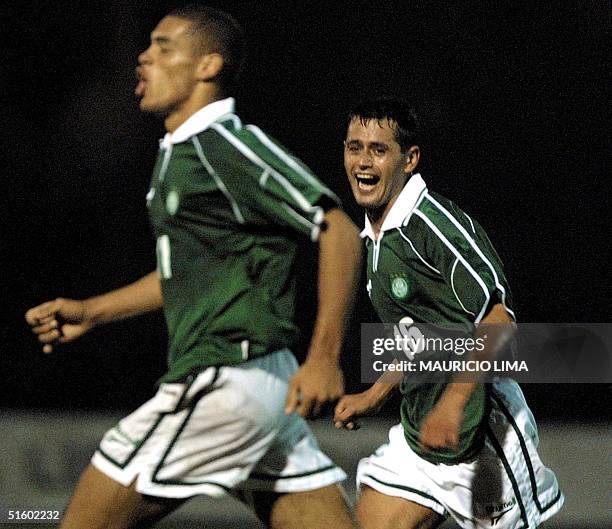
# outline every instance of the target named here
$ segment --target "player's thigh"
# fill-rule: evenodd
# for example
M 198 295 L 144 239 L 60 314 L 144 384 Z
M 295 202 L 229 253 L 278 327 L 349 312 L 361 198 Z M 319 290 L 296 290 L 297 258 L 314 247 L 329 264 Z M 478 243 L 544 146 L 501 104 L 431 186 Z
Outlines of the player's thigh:
M 160 498 L 145 496 L 135 491 L 134 486 L 125 487 L 104 474 L 90 464 L 83 473 L 65 513 L 60 529 L 134 529 L 148 527 L 178 507 L 184 500 Z
M 356 507 L 357 518 L 361 529 L 434 529 L 444 522 L 445 518 L 428 508 L 403 498 L 383 494 L 369 487 L 363 486 Z
M 261 520 L 272 529 L 327 529 L 331 527 L 335 529 L 358 529 L 342 488 L 336 484 L 312 490 L 286 493 L 262 492 L 254 492 L 249 502 Z

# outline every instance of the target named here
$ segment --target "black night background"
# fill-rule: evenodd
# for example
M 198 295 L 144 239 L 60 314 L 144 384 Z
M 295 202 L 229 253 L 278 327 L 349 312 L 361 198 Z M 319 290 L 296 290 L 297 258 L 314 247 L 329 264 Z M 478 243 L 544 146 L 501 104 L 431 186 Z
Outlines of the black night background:
M 271 3 L 270 2 L 209 2 L 234 14 L 247 29 L 250 57 L 237 97 L 237 109 L 244 122 L 253 122 L 285 144 L 341 196 L 350 215 L 361 226 L 363 213 L 353 204 L 341 162 L 346 109 L 361 98 L 384 95 L 408 97 L 420 114 L 423 130 L 421 171 L 433 189 L 456 202 L 484 226 L 505 264 L 520 322 L 604 322 L 610 319 L 608 140 L 610 12 L 607 2 L 343 2 Z M 147 46 L 149 32 L 171 5 L 163 1 L 125 2 L 107 1 L 20 4 L 4 9 L 1 72 L 4 147 L 1 202 L 2 301 L 1 408 L 129 411 L 151 396 L 165 365 L 165 333 L 162 315 L 109 325 L 50 355 L 43 355 L 22 316 L 29 307 L 56 296 L 85 297 L 127 284 L 154 268 L 154 252 L 144 199 L 163 124 L 154 117 L 140 114 L 134 94 L 136 55 Z M 609 421 L 609 386 L 550 384 L 523 388 L 537 418 L 557 421 Z M 363 288 L 343 359 L 349 392 L 359 390 L 358 321 L 373 317 Z M 304 280 L 300 319 L 307 333 L 314 313 L 312 290 Z M 307 248 L 302 266 L 313 271 L 313 258 Z

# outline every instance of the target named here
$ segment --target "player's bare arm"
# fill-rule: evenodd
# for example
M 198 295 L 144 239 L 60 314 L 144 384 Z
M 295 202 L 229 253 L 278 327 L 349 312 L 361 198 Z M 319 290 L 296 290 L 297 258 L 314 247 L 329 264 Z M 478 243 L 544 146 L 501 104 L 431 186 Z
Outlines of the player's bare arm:
M 361 417 L 375 415 L 379 411 L 386 401 L 399 386 L 403 376 L 402 372 L 389 370 L 384 373 L 370 388 L 363 392 L 357 394 L 345 395 L 338 403 L 335 409 L 334 416 L 334 421 L 336 428 L 344 428 L 349 430 L 353 430 L 358 428 L 357 418 Z
M 480 382 L 473 380 L 473 373 L 470 381 L 461 380 L 467 376 L 463 373 L 456 376 L 453 382 L 449 384 L 437 403 L 422 423 L 420 434 L 420 441 L 423 447 L 429 449 L 449 448 L 456 449 L 459 445 L 459 434 L 464 415 L 465 408 L 472 394 Z M 466 360 L 492 360 L 502 348 L 506 345 L 513 335 L 513 321 L 502 304 L 496 304 L 483 319 L 475 331 L 474 338 L 483 340 L 484 346 L 482 351 L 471 350 Z
M 344 392 L 343 376 L 339 366 L 339 359 L 347 323 L 357 287 L 360 268 L 361 246 L 358 229 L 346 214 L 339 209 L 331 209 L 325 216 L 326 228 L 321 234 L 319 240 L 320 249 L 318 275 L 318 310 L 307 359 L 291 380 L 286 403 L 286 412 L 291 413 L 295 411 L 304 417 L 317 414 L 322 404 L 340 398 Z
M 108 293 L 83 300 L 76 300 L 60 298 L 46 302 L 27 311 L 25 317 L 32 331 L 43 345 L 43 352 L 51 353 L 57 344 L 70 342 L 78 338 L 95 326 L 135 316 L 161 308 L 162 304 L 162 297 L 159 276 L 157 272 L 152 272 L 134 283 Z

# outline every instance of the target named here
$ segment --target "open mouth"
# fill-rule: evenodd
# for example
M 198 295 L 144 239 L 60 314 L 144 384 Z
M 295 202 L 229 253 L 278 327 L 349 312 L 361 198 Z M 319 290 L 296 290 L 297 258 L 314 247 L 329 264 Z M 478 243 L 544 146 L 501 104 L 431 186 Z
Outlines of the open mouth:
M 141 79 L 142 80 L 139 80 L 134 90 L 135 95 L 139 97 L 143 97 L 146 85 L 145 81 Z
M 355 174 L 355 178 L 358 184 L 359 189 L 367 191 L 373 189 L 380 180 L 378 176 L 362 173 Z
M 135 88 L 134 89 L 134 94 L 139 97 L 143 97 L 146 87 L 146 80 L 143 75 L 139 68 L 137 68 L 136 71 L 138 82 Z

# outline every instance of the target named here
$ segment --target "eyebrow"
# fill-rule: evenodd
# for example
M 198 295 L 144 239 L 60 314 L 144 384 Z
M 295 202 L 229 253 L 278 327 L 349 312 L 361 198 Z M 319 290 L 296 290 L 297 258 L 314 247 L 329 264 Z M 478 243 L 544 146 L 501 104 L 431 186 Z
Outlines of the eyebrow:
M 366 145 L 370 148 L 376 148 L 389 149 L 390 147 L 388 144 L 380 142 L 371 142 Z M 363 145 L 364 141 L 357 139 L 353 139 L 346 141 L 346 145 Z
M 157 44 L 168 44 L 172 43 L 172 40 L 168 37 L 151 34 L 151 42 L 153 42 Z
M 388 149 L 389 147 L 389 145 L 385 143 L 379 142 L 372 142 L 368 145 L 372 148 L 379 148 Z

